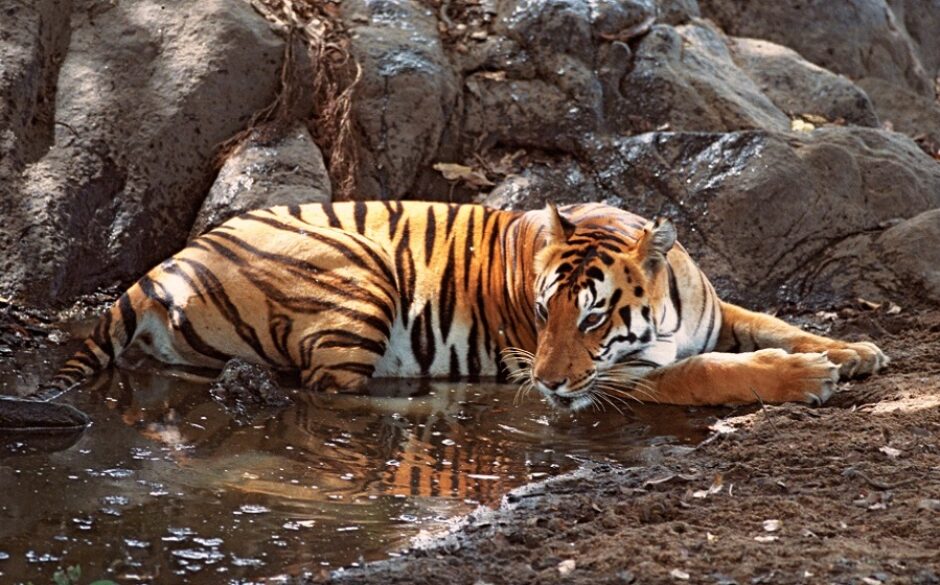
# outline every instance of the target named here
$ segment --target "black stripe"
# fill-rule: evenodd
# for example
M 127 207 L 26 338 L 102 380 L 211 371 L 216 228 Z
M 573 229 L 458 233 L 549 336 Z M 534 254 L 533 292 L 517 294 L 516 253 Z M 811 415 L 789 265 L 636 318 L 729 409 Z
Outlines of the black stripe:
M 190 259 L 182 258 L 177 261 L 190 267 L 212 304 L 219 310 L 221 314 L 234 328 L 235 332 L 243 342 L 250 346 L 257 356 L 269 364 L 278 365 L 278 362 L 267 353 L 254 327 L 241 317 L 241 313 L 237 306 L 231 299 L 224 285 L 209 268 L 200 262 Z M 192 282 L 181 268 L 175 267 L 171 273 L 176 273 L 186 278 L 188 282 Z M 199 288 L 193 287 L 194 292 Z
M 393 239 L 397 229 L 398 224 L 403 214 L 404 208 L 401 202 L 396 201 L 394 204 L 385 203 L 389 212 L 389 240 Z
M 427 216 L 425 230 L 425 264 L 430 265 L 433 259 L 433 251 L 437 236 L 436 227 L 436 219 L 433 207 L 429 206 L 427 209 Z
M 670 300 L 676 312 L 677 322 L 675 328 L 670 332 L 666 332 L 666 334 L 674 334 L 681 327 L 682 319 L 682 303 L 677 284 L 675 274 L 671 265 L 667 261 L 667 266 Z
M 145 276 L 138 283 L 144 295 L 160 304 L 168 313 L 176 316 L 178 321 L 176 328 L 183 336 L 185 341 L 194 351 L 211 358 L 222 361 L 226 361 L 231 357 L 208 344 L 198 335 L 185 313 L 175 305 L 172 296 L 168 294 L 162 285 Z
M 455 381 L 460 379 L 460 371 L 459 358 L 455 347 L 452 344 L 450 347 L 450 360 L 449 377 L 451 381 Z
M 130 344 L 136 334 L 137 322 L 137 318 L 136 313 L 133 307 L 128 293 L 123 293 L 117 303 L 124 331 L 124 342 L 125 347 Z
M 114 350 L 111 337 L 112 311 L 109 309 L 101 318 L 98 323 L 92 336 L 92 341 L 101 348 L 103 352 L 111 358 L 114 358 Z M 97 362 L 97 355 L 95 359 Z
M 403 325 L 407 329 L 410 318 L 410 309 L 415 288 L 416 279 L 414 261 L 410 249 L 410 232 L 409 228 L 410 220 L 406 219 L 401 238 L 395 250 L 395 268 L 397 275 L 397 281 L 401 299 L 401 317 Z
M 368 210 L 367 204 L 361 201 L 356 201 L 354 204 L 354 216 L 356 231 L 362 236 L 365 232 L 366 222 Z
M 431 306 L 429 302 L 415 319 L 411 332 L 412 352 L 421 369 L 422 375 L 428 375 L 435 356 L 436 346 L 434 335 L 434 331 Z
M 321 205 L 321 207 L 327 217 L 328 223 L 329 226 L 335 228 L 342 228 L 342 224 L 336 214 L 332 203 L 325 203 Z
M 455 318 L 457 299 L 457 295 L 455 279 L 455 239 L 451 238 L 448 257 L 446 264 L 441 276 L 439 298 L 440 308 L 439 319 L 442 335 L 441 340 L 445 344 Z

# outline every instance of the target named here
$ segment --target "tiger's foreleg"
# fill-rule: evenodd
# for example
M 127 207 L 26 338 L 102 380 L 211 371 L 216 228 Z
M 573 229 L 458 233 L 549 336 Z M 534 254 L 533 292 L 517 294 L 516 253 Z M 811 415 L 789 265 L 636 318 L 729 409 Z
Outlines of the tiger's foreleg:
M 733 403 L 780 403 L 796 401 L 801 402 L 822 403 L 832 394 L 839 377 L 839 368 L 822 353 L 788 353 L 781 349 L 763 349 L 754 352 L 742 353 L 707 353 L 690 357 L 653 371 L 637 387 L 631 395 L 644 401 L 683 405 L 719 405 Z
M 839 366 L 840 378 L 845 379 L 876 373 L 888 364 L 889 358 L 872 342 L 845 342 L 809 333 L 769 315 L 750 311 L 729 303 L 721 302 L 722 325 L 716 350 L 720 352 L 748 352 L 769 348 L 780 348 L 789 353 L 826 353 L 829 360 Z

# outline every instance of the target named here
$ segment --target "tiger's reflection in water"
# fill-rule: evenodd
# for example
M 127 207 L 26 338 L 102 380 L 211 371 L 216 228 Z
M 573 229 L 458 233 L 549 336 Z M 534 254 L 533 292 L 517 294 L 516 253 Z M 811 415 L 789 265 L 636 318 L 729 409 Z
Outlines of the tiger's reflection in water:
M 97 399 L 119 411 L 123 420 L 148 438 L 173 447 L 172 456 L 180 466 L 195 467 L 211 486 L 302 502 L 352 500 L 382 496 L 456 499 L 493 505 L 507 490 L 542 476 L 555 474 L 577 467 L 576 456 L 630 463 L 654 436 L 667 435 L 688 443 L 703 437 L 707 417 L 663 416 L 663 408 L 639 405 L 627 419 L 619 413 L 588 412 L 578 417 L 536 403 L 524 413 L 513 407 L 514 387 L 494 384 L 443 383 L 414 380 L 374 380 L 366 395 L 329 395 L 300 392 L 292 395 L 293 404 L 280 410 L 257 410 L 248 424 L 238 422 L 202 390 L 194 391 L 193 383 L 171 378 L 116 371 L 117 384 L 102 379 L 94 388 Z

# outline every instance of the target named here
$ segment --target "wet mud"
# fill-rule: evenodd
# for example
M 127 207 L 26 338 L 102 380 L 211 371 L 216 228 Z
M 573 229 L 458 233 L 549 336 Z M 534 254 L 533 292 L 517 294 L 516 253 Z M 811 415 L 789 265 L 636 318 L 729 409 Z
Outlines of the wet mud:
M 304 583 L 687 583 L 746 584 L 769 583 L 906 583 L 931 584 L 940 582 L 940 379 L 940 314 L 936 311 L 907 311 L 889 316 L 883 307 L 876 311 L 847 310 L 790 317 L 838 336 L 877 341 L 893 359 L 886 374 L 844 386 L 823 408 L 798 405 L 769 406 L 745 414 L 733 413 L 718 426 L 722 430 L 691 451 L 666 450 L 641 465 L 592 464 L 571 475 L 523 488 L 510 494 L 497 511 L 477 511 L 447 538 L 426 540 L 426 546 L 401 558 L 340 572 L 326 571 Z

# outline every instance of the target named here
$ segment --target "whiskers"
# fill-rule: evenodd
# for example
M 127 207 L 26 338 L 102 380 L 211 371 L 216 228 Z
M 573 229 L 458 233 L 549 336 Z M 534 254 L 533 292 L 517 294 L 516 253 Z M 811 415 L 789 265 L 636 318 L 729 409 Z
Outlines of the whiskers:
M 647 401 L 658 402 L 653 384 L 638 373 L 659 365 L 644 360 L 639 362 L 628 362 L 617 364 L 606 370 L 598 371 L 594 380 L 587 391 L 579 396 L 587 398 L 594 410 L 606 411 L 609 406 L 622 415 L 624 410 L 633 411 L 632 402 L 641 403 Z M 533 374 L 534 354 L 519 348 L 506 348 L 501 353 L 503 360 L 510 370 L 506 380 L 519 385 L 513 401 L 514 406 L 518 406 L 530 393 L 535 386 Z
M 614 365 L 608 369 L 598 372 L 595 387 L 606 394 L 607 398 L 616 398 L 630 409 L 627 399 L 640 403 L 647 401 L 658 402 L 654 385 L 641 374 L 637 373 L 637 367 L 649 367 L 646 363 L 640 364 L 627 362 Z
M 520 348 L 510 347 L 502 350 L 501 355 L 504 361 L 511 369 L 507 376 L 507 380 L 513 383 L 518 383 L 519 387 L 514 397 L 513 405 L 518 406 L 528 395 L 535 386 L 532 370 L 535 357 L 533 353 L 527 351 Z

